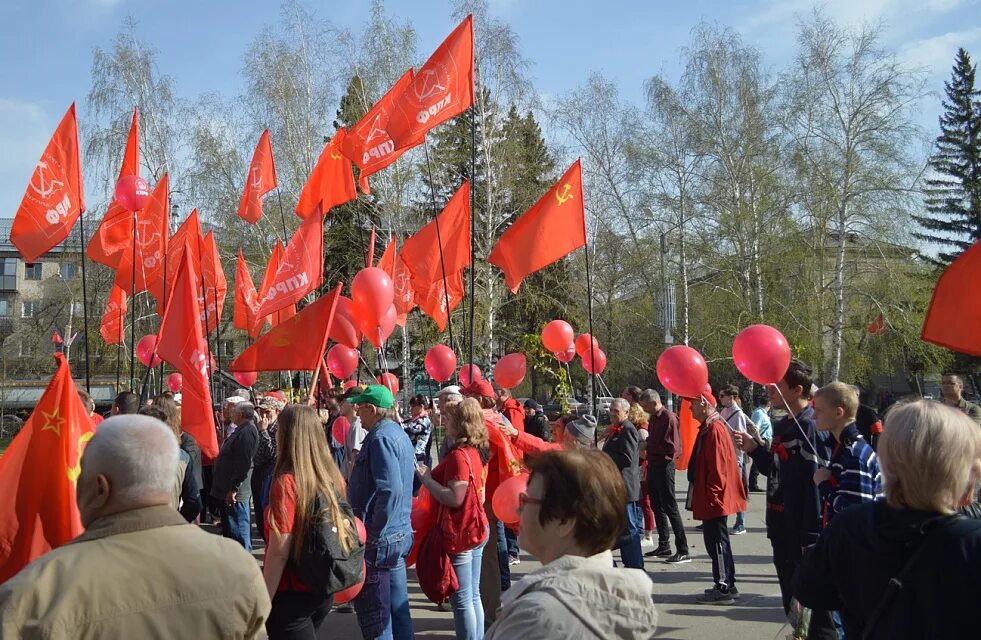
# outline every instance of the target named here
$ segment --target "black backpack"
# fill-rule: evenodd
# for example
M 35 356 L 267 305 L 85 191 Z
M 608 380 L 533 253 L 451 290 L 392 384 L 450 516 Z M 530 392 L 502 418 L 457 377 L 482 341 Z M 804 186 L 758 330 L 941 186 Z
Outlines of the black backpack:
M 347 501 L 339 497 L 338 501 L 345 525 L 350 527 L 357 545 L 349 552 L 345 553 L 342 549 L 335 524 L 330 518 L 325 498 L 318 494 L 314 500 L 310 524 L 298 561 L 291 561 L 292 568 L 303 583 L 313 591 L 328 595 L 336 593 L 360 583 L 363 578 L 365 548 L 358 537 L 353 511 Z

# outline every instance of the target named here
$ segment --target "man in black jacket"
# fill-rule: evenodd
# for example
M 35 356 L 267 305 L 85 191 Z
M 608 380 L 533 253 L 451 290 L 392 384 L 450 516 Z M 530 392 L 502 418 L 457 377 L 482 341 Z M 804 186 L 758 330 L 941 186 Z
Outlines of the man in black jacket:
M 255 408 L 250 402 L 240 402 L 231 409 L 231 419 L 237 426 L 233 433 L 225 440 L 215 461 L 211 496 L 223 502 L 225 506 L 222 516 L 222 534 L 239 542 L 246 550 L 251 552 L 250 510 L 249 505 L 252 493 L 251 480 L 253 461 L 258 444 L 258 431 L 255 421 Z
M 525 416 L 525 432 L 535 436 L 545 441 L 550 441 L 550 435 L 548 427 L 547 419 L 540 405 L 533 399 L 529 399 L 524 402 Z
M 619 469 L 626 486 L 627 500 L 626 510 L 627 516 L 627 527 L 620 539 L 619 546 L 623 565 L 630 568 L 644 569 L 644 562 L 641 547 L 641 539 L 644 533 L 643 513 L 639 504 L 640 496 L 641 473 L 639 457 L 640 445 L 640 438 L 638 430 L 627 418 L 630 405 L 625 399 L 617 398 L 611 404 L 609 410 L 611 425 L 607 433 L 603 451 L 612 458 Z

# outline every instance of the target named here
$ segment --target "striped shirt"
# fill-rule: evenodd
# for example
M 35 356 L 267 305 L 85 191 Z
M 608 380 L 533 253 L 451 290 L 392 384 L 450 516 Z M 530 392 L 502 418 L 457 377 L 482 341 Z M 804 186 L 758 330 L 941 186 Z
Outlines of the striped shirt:
M 881 473 L 876 454 L 859 432 L 856 425 L 852 423 L 843 430 L 835 443 L 829 467 L 832 477 L 819 485 L 822 501 L 823 526 L 826 527 L 834 515 L 852 505 L 875 500 L 883 496 Z

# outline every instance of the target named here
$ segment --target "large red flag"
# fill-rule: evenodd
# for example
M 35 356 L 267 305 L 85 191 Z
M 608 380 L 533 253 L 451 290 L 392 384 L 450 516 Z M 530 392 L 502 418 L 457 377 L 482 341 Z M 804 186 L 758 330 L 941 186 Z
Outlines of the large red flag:
M 394 268 L 394 275 L 392 276 L 395 292 L 394 303 L 397 313 L 397 319 L 396 321 L 399 326 L 405 327 L 407 315 L 416 305 L 414 293 L 411 286 L 411 274 L 406 266 L 400 251 L 400 253 L 396 256 Z
M 471 263 L 470 244 L 470 213 L 469 204 L 470 184 L 468 180 L 461 186 L 438 216 L 439 232 L 437 233 L 436 220 L 429 222 L 415 234 L 404 242 L 400 255 L 412 276 L 411 285 L 417 296 L 417 301 L 422 305 L 421 299 L 426 297 L 431 285 L 438 280 L 442 281 L 444 270 L 447 277 L 460 271 Z M 440 260 L 440 246 L 442 246 L 443 265 Z
M 113 199 L 102 221 L 93 236 L 86 251 L 88 257 L 94 261 L 114 268 L 118 266 L 123 251 L 130 246 L 133 235 L 133 214 Z M 119 177 L 140 174 L 139 159 L 139 144 L 138 139 L 139 125 L 138 110 L 134 109 Z
M 265 130 L 261 135 L 253 155 L 238 210 L 238 216 L 254 225 L 262 215 L 262 204 L 264 195 L 276 187 L 278 183 L 273 157 L 269 131 Z
M 199 295 L 199 303 L 203 309 L 202 322 L 206 322 L 208 334 L 215 331 L 218 326 L 224 307 L 224 303 L 227 292 L 227 281 L 221 263 L 213 231 L 209 231 L 201 241 L 201 270 L 203 282 L 203 290 Z
M 411 84 L 395 102 L 395 107 L 390 117 L 387 130 L 397 149 L 408 147 L 420 142 L 427 132 L 439 124 L 463 112 L 474 103 L 474 76 L 472 16 L 468 16 L 454 30 L 419 70 L 415 75 Z
M 341 150 L 345 156 L 355 163 L 360 169 L 359 184 L 365 193 L 369 192 L 367 177 L 389 166 L 411 147 L 422 142 L 424 135 L 412 144 L 408 144 L 397 149 L 387 129 L 390 117 L 394 110 L 395 100 L 403 94 L 413 80 L 414 74 L 410 68 L 395 84 L 366 114 L 359 122 L 350 129 L 341 144 Z
M 181 419 L 182 428 L 194 438 L 204 455 L 214 457 L 219 452 L 212 409 L 212 401 L 208 381 L 209 356 L 201 319 L 201 310 L 199 304 L 199 283 L 190 251 L 183 251 L 171 295 L 162 319 L 156 347 L 157 355 L 176 368 L 183 376 Z
M 307 294 L 319 287 L 323 280 L 323 218 L 319 216 L 311 216 L 302 223 L 288 244 L 273 278 L 268 283 L 264 280 L 265 297 L 261 300 L 257 315 L 261 318 L 294 304 Z
M 287 320 L 274 327 L 236 358 L 230 365 L 231 371 L 312 371 L 317 369 L 323 357 L 341 288 L 339 283 L 332 291 L 318 299 Z
M 264 274 L 258 293 L 258 299 L 260 302 L 265 299 L 266 295 L 274 280 L 280 265 L 284 251 L 284 247 L 280 241 L 276 240 L 268 262 Z M 272 313 L 267 319 L 257 315 L 258 326 L 257 331 L 261 332 L 267 321 L 274 327 L 281 322 L 296 314 L 295 303 L 285 309 Z
M 237 329 L 246 331 L 251 337 L 255 338 L 259 336 L 263 325 L 255 315 L 259 305 L 258 294 L 252 276 L 244 259 L 243 253 L 240 248 L 238 255 L 235 280 L 235 296 L 233 320 L 233 326 Z
M 26 262 L 32 262 L 67 237 L 84 207 L 83 186 L 75 105 L 73 102 L 62 119 L 35 167 L 21 203 L 14 217 L 9 238 Z
M 316 214 L 324 217 L 331 208 L 345 203 L 357 197 L 351 162 L 341 152 L 341 146 L 346 135 L 346 130 L 342 128 L 337 131 L 334 136 L 325 146 L 315 166 L 301 192 L 295 211 L 299 217 L 305 219 Z
M 376 266 L 388 273 L 390 278 L 394 278 L 395 274 L 396 242 L 394 236 L 391 236 L 386 248 L 378 261 Z
M 119 254 L 114 284 L 131 295 L 145 290 L 163 278 L 164 258 L 167 252 L 169 231 L 169 181 L 168 174 L 164 173 L 154 190 L 144 209 L 135 212 L 136 230 L 134 235 L 135 243 Z M 136 253 L 135 288 L 134 283 L 133 257 Z
M 435 280 L 429 287 L 425 296 L 416 298 L 420 309 L 433 319 L 440 331 L 445 329 L 448 321 L 449 313 L 453 311 L 465 297 L 465 293 L 461 270 L 448 275 L 446 281 L 448 285 L 449 293 L 448 298 L 444 291 L 442 278 Z
M 196 208 L 192 210 L 188 217 L 180 226 L 169 241 L 166 256 L 166 276 L 148 284 L 148 289 L 157 302 L 157 313 L 163 315 L 165 298 L 170 295 L 169 289 L 172 289 L 176 280 L 176 275 L 181 259 L 181 255 L 186 249 L 190 254 L 195 273 L 201 272 L 201 261 L 202 237 L 199 215 Z
M 118 344 L 124 340 L 125 325 L 124 321 L 127 310 L 127 298 L 125 290 L 117 286 L 113 286 L 110 293 L 100 327 L 100 333 L 107 345 Z
M 548 192 L 504 232 L 488 257 L 488 262 L 502 268 L 507 285 L 512 292 L 516 293 L 525 277 L 553 263 L 586 244 L 585 214 L 583 200 L 581 165 L 578 159 Z
M 7 580 L 36 558 L 80 535 L 83 529 L 76 503 L 75 487 L 80 471 L 80 462 L 85 443 L 94 435 L 94 426 L 79 397 L 67 362 L 61 354 L 55 354 L 57 369 L 29 418 L 0 459 L 0 557 L 0 582 Z
M 981 298 L 978 294 L 978 279 L 981 274 L 981 240 L 962 253 L 944 272 L 937 281 L 921 333 L 922 340 L 959 352 L 981 357 Z

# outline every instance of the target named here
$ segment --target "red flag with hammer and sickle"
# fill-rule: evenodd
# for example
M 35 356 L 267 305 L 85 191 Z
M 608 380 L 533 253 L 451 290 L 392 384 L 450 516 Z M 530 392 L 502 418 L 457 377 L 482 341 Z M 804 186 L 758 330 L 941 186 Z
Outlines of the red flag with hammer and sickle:
M 357 197 L 351 161 L 341 153 L 341 147 L 346 135 L 346 130 L 342 128 L 337 131 L 334 136 L 325 146 L 321 153 L 317 163 L 301 191 L 295 210 L 298 217 L 305 219 L 315 215 L 325 216 L 331 208 L 345 203 Z
M 238 216 L 250 223 L 255 224 L 262 215 L 262 204 L 265 194 L 277 187 L 277 179 L 273 156 L 269 131 L 265 130 L 261 135 L 253 155 L 248 174 L 246 178 L 243 194 L 238 209 Z
M 263 282 L 264 296 L 256 313 L 257 317 L 262 318 L 295 304 L 307 294 L 317 289 L 323 281 L 323 218 L 318 215 L 306 219 L 300 226 L 287 246 L 273 278 L 270 282 Z
M 86 250 L 86 255 L 94 261 L 114 268 L 118 266 L 124 250 L 129 247 L 133 236 L 133 224 L 134 214 L 123 207 L 120 203 L 113 198 L 104 217 L 92 237 Z M 129 175 L 140 175 L 138 134 L 139 130 L 139 121 L 138 110 L 134 108 L 119 178 Z

